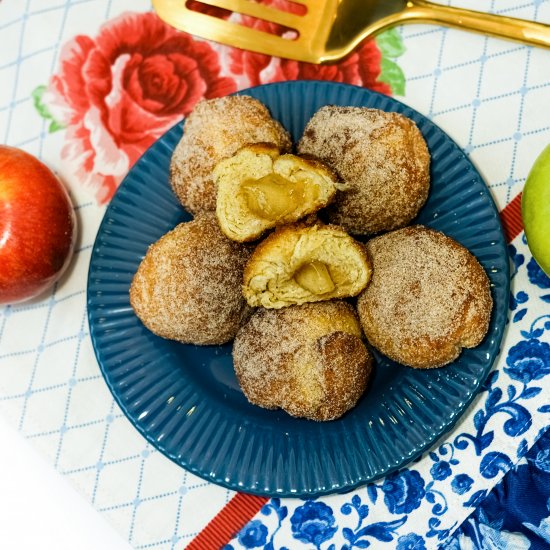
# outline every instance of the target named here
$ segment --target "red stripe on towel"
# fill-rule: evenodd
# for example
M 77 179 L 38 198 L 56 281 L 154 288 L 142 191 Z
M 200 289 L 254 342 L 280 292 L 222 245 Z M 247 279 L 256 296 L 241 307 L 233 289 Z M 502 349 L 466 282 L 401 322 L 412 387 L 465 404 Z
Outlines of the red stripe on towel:
M 521 200 L 522 194 L 520 193 L 502 210 L 500 214 L 507 243 L 511 243 L 523 230 L 523 224 L 521 214 Z
M 265 503 L 270 499 L 270 498 L 241 493 L 237 493 L 225 506 L 191 542 L 186 548 L 186 550 L 219 550 L 229 543 L 236 535 L 260 510 Z

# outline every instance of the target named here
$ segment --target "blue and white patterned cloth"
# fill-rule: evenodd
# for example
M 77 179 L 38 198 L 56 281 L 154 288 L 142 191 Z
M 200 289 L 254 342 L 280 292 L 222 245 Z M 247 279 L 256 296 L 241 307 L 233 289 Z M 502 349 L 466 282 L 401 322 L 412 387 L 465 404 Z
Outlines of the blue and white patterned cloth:
M 550 430 L 547 430 L 529 451 L 479 505 L 471 515 L 439 549 L 443 550 L 545 550 L 550 548 Z M 310 500 L 298 507 L 290 518 L 294 539 L 318 548 L 326 542 L 328 549 L 334 549 L 335 545 L 330 543 L 337 530 L 333 510 L 324 503 Z M 356 548 L 376 548 L 377 543 L 391 542 L 394 529 L 400 522 L 392 524 L 374 524 L 347 532 L 347 542 L 339 548 L 345 550 Z M 260 519 L 254 519 L 236 536 L 240 546 L 248 549 L 259 548 L 274 550 L 273 542 L 268 540 L 268 529 Z M 426 550 L 425 540 L 415 532 L 397 537 L 396 550 Z M 360 499 L 354 496 L 350 503 L 343 504 L 341 512 L 348 515 L 353 512 L 358 516 L 358 528 L 369 514 L 368 504 L 361 504 Z M 289 512 L 277 498 L 260 511 L 265 517 L 274 513 L 281 522 Z M 419 479 L 408 478 L 409 495 L 402 503 L 415 502 L 421 492 Z M 467 492 L 472 484 L 472 479 L 464 473 L 455 477 L 453 485 L 457 492 Z M 398 484 L 386 493 L 395 507 L 396 500 L 403 500 L 403 492 Z M 450 470 L 446 462 L 437 469 L 441 476 Z M 227 545 L 224 550 L 234 550 L 234 545 Z
M 442 550 L 461 550 L 467 548 L 497 550 L 504 549 L 527 550 L 547 550 L 550 546 L 550 430 L 547 430 L 529 451 L 491 492 L 468 519 L 458 528 L 450 539 L 442 546 Z M 404 546 L 412 550 L 413 546 Z

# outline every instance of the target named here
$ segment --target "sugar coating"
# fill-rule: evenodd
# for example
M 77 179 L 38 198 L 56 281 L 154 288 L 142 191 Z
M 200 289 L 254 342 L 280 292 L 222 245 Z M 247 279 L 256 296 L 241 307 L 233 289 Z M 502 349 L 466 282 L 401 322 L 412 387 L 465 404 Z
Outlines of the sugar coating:
M 250 143 L 265 142 L 275 144 L 283 153 L 290 149 L 291 143 L 289 135 L 280 124 L 272 118 L 267 108 L 260 101 L 248 96 L 229 96 L 199 102 L 185 122 L 183 135 L 173 154 L 170 170 L 170 179 L 173 190 L 184 207 L 193 214 L 216 210 L 216 190 L 212 175 L 213 168 L 220 160 L 230 157 L 240 148 Z
M 429 188 L 429 170 L 430 156 L 424 139 L 413 121 L 397 113 L 390 113 L 370 108 L 325 106 L 315 113 L 307 125 L 298 146 L 299 153 L 313 155 L 333 168 L 347 185 L 347 190 L 339 193 L 329 211 L 329 220 L 354 234 L 368 235 L 405 226 L 414 218 L 427 199 Z
M 469 251 L 451 238 L 431 229 L 417 225 L 395 231 L 369 241 L 366 246 L 374 266 L 370 284 L 358 299 L 358 311 L 363 328 L 369 342 L 387 356 L 403 364 L 420 368 L 441 366 L 454 360 L 460 354 L 462 347 L 475 347 L 481 342 L 487 332 L 492 304 L 489 281 L 481 265 Z
M 244 267 L 250 255 L 248 248 L 225 237 L 220 231 L 215 215 L 211 213 L 197 217 L 194 221 L 181 224 L 150 246 L 131 284 L 130 293 L 131 304 L 137 315 L 152 332 L 165 338 L 193 344 L 220 344 L 231 340 L 251 312 L 242 296 L 241 287 Z
M 339 417 L 355 405 L 365 389 L 372 367 L 372 359 L 361 339 L 361 329 L 355 312 L 349 304 L 339 301 L 332 301 L 289 307 L 279 310 L 259 309 L 239 332 L 234 342 L 233 357 L 236 373 L 244 393 L 252 403 L 268 409 L 282 408 L 292 415 L 317 420 L 329 420 Z

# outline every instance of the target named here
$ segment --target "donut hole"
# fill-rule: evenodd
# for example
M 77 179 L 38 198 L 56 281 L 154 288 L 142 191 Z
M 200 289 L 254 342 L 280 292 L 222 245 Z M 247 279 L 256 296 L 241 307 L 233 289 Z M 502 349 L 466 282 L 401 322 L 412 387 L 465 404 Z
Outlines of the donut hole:
M 234 342 L 233 355 L 235 370 L 244 394 L 251 403 L 270 409 L 281 408 L 293 416 L 322 421 L 333 420 L 340 417 L 354 406 L 363 394 L 373 370 L 373 360 L 362 339 L 358 318 L 351 305 L 341 301 L 329 301 L 277 309 L 259 309 L 239 332 Z
M 333 199 L 337 190 L 335 176 L 322 164 L 290 154 L 280 155 L 279 150 L 273 145 L 263 143 L 245 146 L 233 156 L 218 163 L 214 171 L 214 178 L 217 188 L 217 198 L 216 211 L 222 231 L 231 239 L 242 242 L 255 240 L 270 228 L 294 222 L 321 209 Z
M 245 269 L 243 292 L 250 305 L 271 308 L 279 308 L 292 305 L 358 295 L 369 282 L 371 271 L 369 260 L 364 247 L 339 228 L 317 224 L 310 226 L 285 226 L 268 237 L 254 252 Z
M 251 143 L 268 143 L 273 145 L 276 150 L 287 151 L 291 149 L 291 141 L 289 135 L 279 122 L 273 119 L 265 105 L 250 96 L 242 95 L 203 100 L 198 103 L 186 120 L 183 135 L 173 154 L 170 167 L 170 183 L 177 197 L 186 210 L 195 215 L 209 211 L 215 211 L 217 190 L 213 177 L 213 170 L 218 162 L 235 154 L 241 147 Z

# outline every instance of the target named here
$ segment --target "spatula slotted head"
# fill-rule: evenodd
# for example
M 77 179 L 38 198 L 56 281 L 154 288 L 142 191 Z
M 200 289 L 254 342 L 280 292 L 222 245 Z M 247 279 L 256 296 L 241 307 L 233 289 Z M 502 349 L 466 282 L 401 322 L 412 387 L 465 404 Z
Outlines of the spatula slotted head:
M 261 28 L 251 28 L 240 23 L 238 18 L 226 20 L 188 8 L 183 0 L 153 0 L 153 4 L 159 16 L 172 26 L 198 36 L 215 41 L 264 54 L 315 63 L 338 60 L 348 54 L 363 40 L 395 24 L 415 22 L 432 23 L 469 30 L 538 46 L 550 47 L 550 25 L 546 24 L 433 3 L 427 0 L 290 0 L 279 0 L 281 8 L 283 3 L 306 6 L 306 13 L 293 13 L 253 0 L 193 0 L 193 4 L 220 8 L 268 23 Z M 295 31 L 296 35 L 285 33 L 285 29 Z
M 316 63 L 321 61 L 331 28 L 331 22 L 341 0 L 292 0 L 297 4 L 305 5 L 304 14 L 293 13 L 249 0 L 199 0 L 202 5 L 220 8 L 268 22 L 296 32 L 282 36 L 243 25 L 235 21 L 228 21 L 187 7 L 184 0 L 153 0 L 153 5 L 160 18 L 174 27 L 194 35 L 214 41 L 263 54 Z

